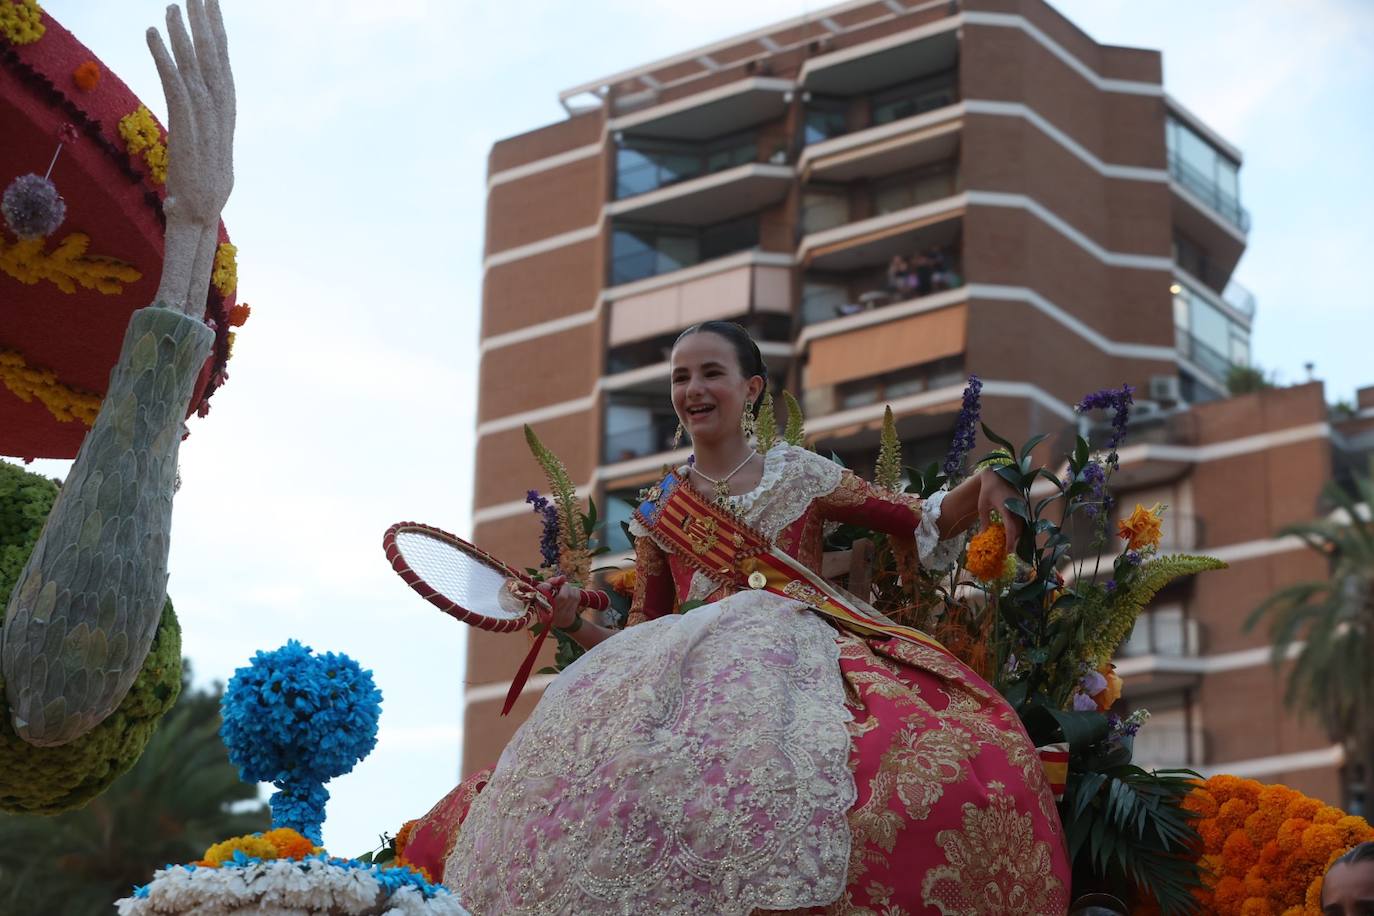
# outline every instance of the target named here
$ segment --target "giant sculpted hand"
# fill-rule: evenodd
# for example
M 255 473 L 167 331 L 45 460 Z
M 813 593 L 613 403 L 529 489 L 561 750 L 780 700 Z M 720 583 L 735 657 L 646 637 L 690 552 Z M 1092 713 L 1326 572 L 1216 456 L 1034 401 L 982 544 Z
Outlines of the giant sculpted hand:
M 161 78 L 169 111 L 167 193 L 163 208 L 167 220 L 163 271 L 156 302 L 199 318 L 203 308 L 217 244 L 220 215 L 233 186 L 232 143 L 236 117 L 235 94 L 222 18 L 217 1 L 188 0 L 187 9 L 191 30 L 189 36 L 175 5 L 167 10 L 167 28 L 173 50 L 170 54 L 156 28 L 147 30 L 148 43 Z
M 0 631 L 0 671 L 15 733 L 34 746 L 64 745 L 88 733 L 119 705 L 140 671 L 155 636 L 165 602 L 172 502 L 183 423 L 198 374 L 211 350 L 215 335 L 202 321 L 217 242 L 220 212 L 232 187 L 232 143 L 236 105 L 223 24 L 217 3 L 188 0 L 189 35 L 175 6 L 168 9 L 171 55 L 155 31 L 148 38 L 166 93 L 170 120 L 163 275 L 155 304 L 133 314 L 101 408 L 14 589 Z

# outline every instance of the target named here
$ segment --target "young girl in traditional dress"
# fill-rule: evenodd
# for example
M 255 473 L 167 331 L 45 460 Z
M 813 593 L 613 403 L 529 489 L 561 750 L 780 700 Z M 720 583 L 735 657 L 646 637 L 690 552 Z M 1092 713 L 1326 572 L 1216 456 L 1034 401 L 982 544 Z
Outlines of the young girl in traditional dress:
M 1000 478 L 985 472 L 925 501 L 876 489 L 825 457 L 784 443 L 758 455 L 747 434 L 768 378 L 758 347 L 736 323 L 708 322 L 684 331 L 671 354 L 672 403 L 693 445 L 694 460 L 651 489 L 633 521 L 637 578 L 627 628 L 616 632 L 579 617 L 571 588 L 557 590 L 552 623 L 590 650 L 554 680 L 491 772 L 471 777 L 421 822 L 406 858 L 441 843 L 448 855 L 442 875 L 475 914 L 744 914 L 773 911 L 897 915 L 1065 914 L 1071 874 L 1055 804 L 1037 755 L 1014 712 L 996 691 L 926 635 L 894 624 L 869 606 L 818 578 L 825 523 L 852 522 L 916 544 L 922 564 L 945 569 L 957 559 L 959 535 L 1014 494 Z

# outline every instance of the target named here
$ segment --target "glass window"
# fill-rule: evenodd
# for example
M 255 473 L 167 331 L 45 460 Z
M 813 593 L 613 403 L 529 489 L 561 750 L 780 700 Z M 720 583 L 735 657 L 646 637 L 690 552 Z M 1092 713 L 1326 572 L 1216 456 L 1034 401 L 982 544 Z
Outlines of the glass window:
M 848 104 L 845 100 L 817 99 L 809 103 L 804 115 L 804 141 L 806 145 L 823 141 L 846 133 L 848 128 L 847 121 Z
M 801 319 L 804 325 L 837 317 L 841 312 L 841 308 L 849 301 L 848 290 L 844 284 L 806 282 L 802 288 Z
M 849 204 L 847 192 L 811 189 L 804 192 L 802 204 L 802 228 L 804 233 L 812 233 L 844 224 L 849 221 Z
M 1193 336 L 1218 354 L 1226 354 L 1229 350 L 1230 322 L 1224 314 L 1209 303 L 1199 298 L 1194 298 L 1191 304 L 1192 326 Z

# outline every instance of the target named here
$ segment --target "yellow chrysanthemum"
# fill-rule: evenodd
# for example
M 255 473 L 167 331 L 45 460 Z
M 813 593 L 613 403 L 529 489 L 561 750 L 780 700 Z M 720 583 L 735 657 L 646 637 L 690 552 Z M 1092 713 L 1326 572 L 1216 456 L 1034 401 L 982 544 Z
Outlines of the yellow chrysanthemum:
M 45 33 L 46 28 L 42 21 L 42 11 L 36 0 L 21 0 L 14 2 L 7 1 L 0 4 L 0 34 L 15 46 L 30 44 L 42 38 Z
M 232 859 L 236 851 L 241 851 L 247 856 L 267 860 L 279 858 L 277 846 L 271 841 L 257 834 L 232 838 L 213 845 L 205 852 L 203 859 L 217 866 Z
M 230 243 L 224 242 L 219 245 L 215 255 L 211 279 L 211 283 L 220 294 L 227 297 L 237 286 L 237 268 L 236 261 L 237 247 Z
M 137 109 L 119 120 L 118 131 L 125 142 L 128 152 L 134 156 L 141 156 L 149 168 L 152 179 L 158 184 L 164 184 L 166 180 L 167 164 L 167 154 L 166 147 L 161 138 L 161 131 L 150 111 L 144 106 L 140 105 Z
M 631 568 L 608 575 L 607 581 L 611 588 L 618 593 L 627 596 L 633 595 L 637 579 L 637 574 L 635 568 Z

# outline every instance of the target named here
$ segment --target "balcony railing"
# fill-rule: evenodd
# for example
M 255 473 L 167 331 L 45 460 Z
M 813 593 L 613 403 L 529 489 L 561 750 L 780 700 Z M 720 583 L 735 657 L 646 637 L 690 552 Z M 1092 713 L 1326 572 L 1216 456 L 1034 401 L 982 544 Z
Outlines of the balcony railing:
M 1218 380 L 1225 381 L 1233 365 L 1225 356 L 1187 331 L 1176 327 L 1176 348 L 1180 354 Z
M 1253 293 L 1237 282 L 1233 280 L 1227 284 L 1222 295 L 1222 299 L 1239 313 L 1250 319 L 1254 317 L 1256 310 L 1256 299 Z
M 627 198 L 759 160 L 757 137 L 752 133 L 703 144 L 672 144 L 660 142 L 646 143 L 641 146 L 622 146 L 617 152 L 616 200 Z
M 933 80 L 926 80 L 867 95 L 851 98 L 820 98 L 807 105 L 804 115 L 803 129 L 798 139 L 803 147 L 850 133 L 900 120 L 954 104 L 959 98 L 956 80 L 947 76 Z
M 1186 658 L 1198 656 L 1200 648 L 1200 626 L 1197 620 L 1184 617 L 1180 609 L 1176 607 L 1150 611 L 1140 615 L 1131 634 L 1118 653 L 1119 658 L 1132 658 L 1146 656 L 1162 656 L 1170 658 Z M 1191 548 L 1183 547 L 1164 548 L 1161 544 L 1161 551 L 1166 551 Z
M 1217 183 L 1175 154 L 1169 158 L 1169 172 L 1177 181 L 1206 205 L 1239 229 L 1243 233 L 1248 233 L 1250 226 L 1250 214 L 1233 196 L 1225 192 Z

